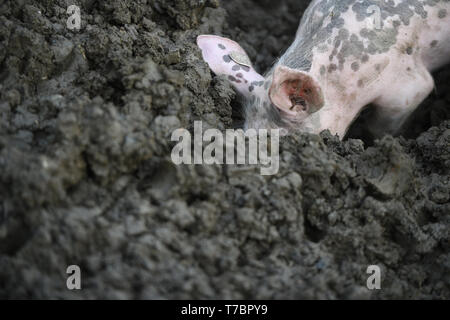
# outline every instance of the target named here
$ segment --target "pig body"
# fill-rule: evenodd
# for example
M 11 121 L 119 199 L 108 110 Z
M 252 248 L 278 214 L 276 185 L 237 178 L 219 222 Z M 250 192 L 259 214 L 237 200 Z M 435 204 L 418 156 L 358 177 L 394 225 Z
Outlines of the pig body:
M 243 49 L 233 41 L 215 36 L 199 36 L 197 42 L 202 51 L 205 60 L 216 74 L 225 74 L 237 90 L 245 97 L 246 128 L 271 128 L 278 127 L 315 133 L 327 129 L 343 138 L 350 125 L 366 105 L 371 104 L 376 108 L 368 127 L 376 136 L 385 133 L 395 133 L 410 114 L 429 94 L 434 88 L 434 82 L 430 72 L 450 62 L 450 0 L 313 0 L 305 12 L 293 43 L 265 76 L 260 75 L 253 69 Z

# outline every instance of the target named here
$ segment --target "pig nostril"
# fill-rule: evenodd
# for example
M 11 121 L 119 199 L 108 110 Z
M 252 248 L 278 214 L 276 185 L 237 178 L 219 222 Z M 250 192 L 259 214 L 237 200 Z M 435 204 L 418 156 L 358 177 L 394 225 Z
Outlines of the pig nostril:
M 301 107 L 301 110 L 306 111 L 307 109 L 306 102 L 302 97 L 298 96 L 291 96 L 290 98 L 292 105 L 289 109 L 292 110 L 296 107 L 299 106 Z

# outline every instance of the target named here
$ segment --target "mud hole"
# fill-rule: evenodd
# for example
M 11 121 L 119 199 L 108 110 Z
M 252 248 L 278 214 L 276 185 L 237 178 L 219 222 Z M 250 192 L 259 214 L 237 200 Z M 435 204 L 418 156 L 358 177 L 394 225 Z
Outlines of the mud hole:
M 264 71 L 292 41 L 301 13 L 309 3 L 297 0 L 263 1 L 172 0 L 104 1 L 21 1 L 3 1 L 0 5 L 0 298 L 151 298 L 178 298 L 329 299 L 450 298 L 450 181 L 450 68 L 436 72 L 436 90 L 416 113 L 401 137 L 371 141 L 363 135 L 362 125 L 356 123 L 349 138 L 342 142 L 324 131 L 320 136 L 304 135 L 282 138 L 280 172 L 275 176 L 261 176 L 258 169 L 243 170 L 232 166 L 174 166 L 170 160 L 172 130 L 181 127 L 192 129 L 194 119 L 223 130 L 240 123 L 239 104 L 228 82 L 211 74 L 194 43 L 196 35 L 210 33 L 231 37 L 245 48 L 259 71 Z M 66 267 L 75 264 L 82 269 L 82 291 L 69 291 L 66 287 Z M 81 31 L 73 32 L 66 29 L 67 5 L 75 3 L 81 7 Z M 382 290 L 368 291 L 366 285 L 368 265 L 380 265 Z

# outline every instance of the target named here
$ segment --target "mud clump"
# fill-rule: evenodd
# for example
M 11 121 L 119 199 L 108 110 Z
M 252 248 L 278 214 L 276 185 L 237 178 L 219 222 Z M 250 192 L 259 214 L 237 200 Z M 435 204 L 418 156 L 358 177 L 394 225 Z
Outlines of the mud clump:
M 240 122 L 239 102 L 227 81 L 211 74 L 194 42 L 198 34 L 218 34 L 237 40 L 247 51 L 259 71 L 265 71 L 292 41 L 301 15 L 309 1 L 178 0 L 174 1 L 74 1 L 81 9 L 81 31 L 74 32 L 67 29 L 66 1 L 4 1 L 0 6 L 0 298 L 217 299 L 283 299 L 321 298 L 325 299 L 450 298 L 450 89 L 450 68 L 436 72 L 436 92 L 425 101 L 401 138 L 388 137 L 368 143 L 354 138 L 342 142 L 325 131 L 320 136 L 304 134 L 282 138 L 280 149 L 280 172 L 275 176 L 261 176 L 259 170 L 243 170 L 238 166 L 174 165 L 169 157 L 174 143 L 169 140 L 173 130 L 182 127 L 192 130 L 195 119 L 207 126 L 224 130 Z M 67 266 L 78 265 L 82 271 L 82 290 L 66 290 Z M 381 290 L 370 291 L 366 287 L 368 265 L 381 267 Z

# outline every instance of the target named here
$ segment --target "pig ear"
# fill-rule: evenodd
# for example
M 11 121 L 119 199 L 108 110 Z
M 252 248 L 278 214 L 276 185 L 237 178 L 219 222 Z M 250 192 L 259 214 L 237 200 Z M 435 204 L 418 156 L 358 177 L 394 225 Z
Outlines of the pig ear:
M 208 64 L 211 70 L 217 75 L 226 75 L 229 81 L 231 82 L 235 89 L 245 96 L 250 96 L 254 90 L 263 86 L 264 82 L 264 77 L 257 73 L 252 66 L 247 54 L 243 48 L 238 44 L 231 40 L 217 36 L 209 35 L 200 35 L 197 39 L 197 44 L 201 50 L 203 58 Z
M 310 114 L 319 110 L 324 104 L 324 99 L 321 88 L 315 79 L 307 73 L 289 68 L 284 66 L 279 66 L 274 71 L 272 84 L 269 92 L 269 96 L 273 104 L 277 107 L 284 113 L 290 116 L 301 120 Z

